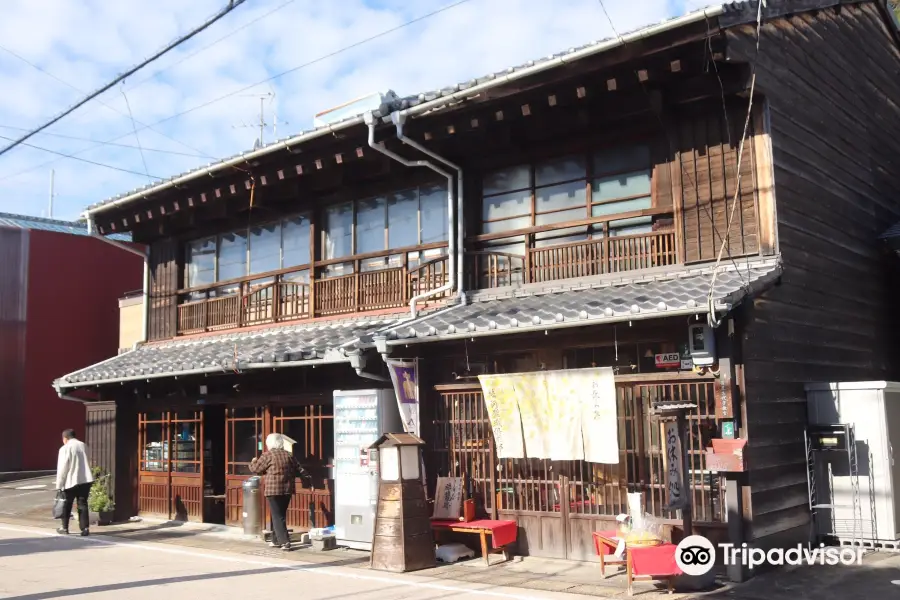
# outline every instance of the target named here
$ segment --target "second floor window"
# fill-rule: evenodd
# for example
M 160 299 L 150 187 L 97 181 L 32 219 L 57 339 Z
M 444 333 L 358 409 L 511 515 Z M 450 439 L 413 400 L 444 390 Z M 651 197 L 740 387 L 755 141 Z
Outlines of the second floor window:
M 274 222 L 200 239 L 188 243 L 186 254 L 186 271 L 187 287 L 198 287 L 296 266 L 300 267 L 310 263 L 310 222 L 307 216 L 301 215 Z
M 516 230 L 612 216 L 652 208 L 651 185 L 651 159 L 649 149 L 645 144 L 596 152 L 588 155 L 579 154 L 506 168 L 486 175 L 483 182 L 482 232 L 486 234 L 509 232 L 513 235 L 494 244 L 506 251 L 517 254 L 524 253 L 525 235 L 516 235 Z M 593 237 L 627 235 L 651 231 L 652 216 L 633 216 L 625 219 L 574 227 L 563 227 L 534 233 L 534 246 L 541 246 L 578 241 Z
M 324 210 L 322 242 L 322 259 L 327 261 L 369 254 L 385 253 L 385 256 L 365 260 L 361 268 L 367 269 L 385 268 L 402 264 L 404 255 L 388 256 L 390 250 L 443 242 L 448 239 L 449 231 L 447 190 L 445 185 L 424 185 L 416 188 L 331 206 Z M 342 263 L 327 270 L 327 274 L 339 274 L 353 271 L 353 265 Z

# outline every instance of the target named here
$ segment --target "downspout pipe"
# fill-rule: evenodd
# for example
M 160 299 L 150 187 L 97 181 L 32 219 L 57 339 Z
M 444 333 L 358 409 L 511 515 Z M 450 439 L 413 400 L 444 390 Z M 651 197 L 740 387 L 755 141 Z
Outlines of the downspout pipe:
M 146 342 L 148 338 L 149 312 L 149 283 L 150 279 L 149 252 L 149 248 L 144 250 L 140 250 L 129 245 L 107 237 L 97 233 L 93 215 L 88 214 L 87 222 L 88 232 L 90 236 L 120 249 L 139 256 L 143 259 L 142 312 L 143 310 L 142 323 L 141 343 Z
M 412 139 L 405 136 L 403 132 L 403 127 L 408 116 L 408 110 L 392 113 L 391 117 L 396 129 L 396 133 L 398 140 L 439 162 L 457 171 L 456 214 L 456 275 L 457 291 L 460 304 L 466 304 L 464 270 L 464 190 L 463 169 L 458 165 L 441 156 Z M 453 227 L 453 218 L 450 216 L 450 226 Z
M 455 213 L 455 206 L 453 200 L 453 182 L 454 176 L 450 173 L 425 160 L 409 160 L 387 149 L 383 144 L 375 142 L 375 118 L 371 111 L 365 114 L 364 120 L 368 128 L 368 146 L 407 167 L 426 167 L 445 177 L 448 182 L 448 215 L 450 222 L 454 223 Z M 457 285 L 456 257 L 457 251 L 455 237 L 451 235 L 449 241 L 449 279 L 448 283 L 433 290 L 413 296 L 410 300 L 410 308 L 412 319 L 417 316 L 416 305 L 419 300 L 442 293 L 454 290 Z
M 364 370 L 367 363 L 367 357 L 361 352 L 356 352 L 354 353 L 348 353 L 351 366 L 359 377 L 377 381 L 384 383 L 389 383 L 391 382 L 390 378 L 385 376 L 371 373 Z

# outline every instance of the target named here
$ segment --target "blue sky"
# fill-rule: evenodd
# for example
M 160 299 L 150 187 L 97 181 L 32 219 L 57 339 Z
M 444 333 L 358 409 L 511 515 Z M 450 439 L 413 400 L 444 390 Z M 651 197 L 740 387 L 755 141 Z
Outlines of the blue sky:
M 75 218 L 85 206 L 147 183 L 151 176 L 168 177 L 251 148 L 259 129 L 245 126 L 258 120 L 260 95 L 273 94 L 265 99 L 267 122 L 277 113 L 279 138 L 312 127 L 312 114 L 364 94 L 391 88 L 402 96 L 443 86 L 613 35 L 599 0 L 470 0 L 431 18 L 285 76 L 199 108 L 210 101 L 448 5 L 456 0 L 249 0 L 217 24 L 28 142 L 37 147 L 20 147 L 0 157 L 0 211 L 40 216 L 47 211 L 51 168 L 55 173 L 55 218 Z M 0 37 L 0 146 L 49 118 L 219 10 L 227 0 L 118 0 L 30 0 L 5 4 Z M 695 0 L 603 0 L 617 30 L 621 33 L 709 4 Z M 60 157 L 49 150 L 116 167 L 130 173 Z M 270 126 L 265 140 L 275 139 Z

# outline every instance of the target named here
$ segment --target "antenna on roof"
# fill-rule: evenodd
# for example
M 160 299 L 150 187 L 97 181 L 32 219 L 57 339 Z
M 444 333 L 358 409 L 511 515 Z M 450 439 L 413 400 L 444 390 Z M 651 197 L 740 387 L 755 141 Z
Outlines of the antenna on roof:
M 53 208 L 55 192 L 54 187 L 55 170 L 51 168 L 50 178 L 49 195 L 48 218 L 53 219 Z

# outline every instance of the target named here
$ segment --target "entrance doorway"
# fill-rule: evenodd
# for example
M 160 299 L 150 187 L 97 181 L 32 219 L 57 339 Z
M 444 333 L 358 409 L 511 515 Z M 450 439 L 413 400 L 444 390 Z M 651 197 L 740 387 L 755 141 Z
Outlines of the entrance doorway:
M 207 523 L 220 524 L 225 524 L 226 503 L 225 470 L 225 406 L 206 406 L 203 411 L 203 427 L 205 442 L 208 448 L 208 460 L 204 460 L 204 498 L 203 521 Z

